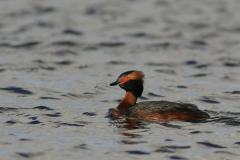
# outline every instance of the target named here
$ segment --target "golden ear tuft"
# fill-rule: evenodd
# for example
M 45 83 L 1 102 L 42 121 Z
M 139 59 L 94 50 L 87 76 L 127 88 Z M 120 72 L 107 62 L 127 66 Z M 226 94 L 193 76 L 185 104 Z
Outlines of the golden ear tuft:
M 144 73 L 140 71 L 135 71 L 133 72 L 127 76 L 129 79 L 134 80 L 138 80 L 142 82 L 143 84 L 144 80 L 143 81 L 144 77 Z

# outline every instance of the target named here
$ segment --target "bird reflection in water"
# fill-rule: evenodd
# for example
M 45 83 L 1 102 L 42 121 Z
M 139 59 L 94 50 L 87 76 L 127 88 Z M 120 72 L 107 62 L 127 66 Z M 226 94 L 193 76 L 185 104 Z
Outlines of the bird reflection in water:
M 147 126 L 151 123 L 153 123 L 161 125 L 165 127 L 173 128 L 177 129 L 181 129 L 181 127 L 176 125 L 169 124 L 168 122 L 161 122 L 157 121 L 155 122 L 143 120 L 137 119 L 132 119 L 123 117 L 119 118 L 118 118 L 113 115 L 112 114 L 112 110 L 115 110 L 113 109 L 109 109 L 109 113 L 107 117 L 111 119 L 110 123 L 117 127 L 117 128 L 121 129 L 120 132 L 122 135 L 127 136 L 131 138 L 134 138 L 141 137 L 141 134 L 139 134 L 143 132 L 147 132 L 151 129 Z M 127 143 L 135 144 L 135 142 L 129 142 Z M 137 132 L 135 132 L 131 131 L 134 130 Z M 130 130 L 131 132 L 129 133 Z

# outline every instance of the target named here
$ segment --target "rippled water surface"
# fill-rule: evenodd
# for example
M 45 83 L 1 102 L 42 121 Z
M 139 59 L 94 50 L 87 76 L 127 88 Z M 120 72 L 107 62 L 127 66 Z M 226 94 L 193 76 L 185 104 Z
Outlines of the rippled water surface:
M 240 155 L 240 52 L 240 6 L 238 0 L 221 1 L 217 0 L 188 1 L 158 0 L 80 0 L 45 0 L 41 1 L 33 0 L 2 0 L 0 4 L 0 56 L 0 121 L 0 149 L 1 159 L 124 159 L 178 159 L 182 160 L 205 159 L 239 159 Z M 118 87 L 110 87 L 109 83 L 113 82 L 122 72 L 133 69 L 143 71 L 146 75 L 143 94 L 138 101 L 159 100 L 193 103 L 210 114 L 212 118 L 207 120 L 194 122 L 179 122 L 175 121 L 165 122 L 129 121 L 122 119 L 114 119 L 108 116 L 108 109 L 116 107 L 123 96 L 125 92 Z

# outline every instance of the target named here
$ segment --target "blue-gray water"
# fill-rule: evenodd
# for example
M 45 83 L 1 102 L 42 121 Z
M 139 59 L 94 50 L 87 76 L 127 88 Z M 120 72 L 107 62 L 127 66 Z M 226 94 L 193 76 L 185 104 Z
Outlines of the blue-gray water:
M 0 159 L 97 159 L 186 159 L 190 160 L 207 159 L 239 159 L 240 141 L 240 30 L 240 3 L 236 0 L 221 1 L 217 0 L 195 0 L 189 1 L 181 0 L 177 1 L 169 0 L 80 0 L 46 0 L 42 1 L 32 0 L 2 0 L 0 4 L 0 107 Z M 113 120 L 107 116 L 108 108 L 115 108 L 125 93 L 118 86 L 110 87 L 109 83 L 113 82 L 122 72 L 133 69 L 143 71 L 146 77 L 144 85 L 145 89 L 139 101 L 156 100 L 163 100 L 193 103 L 210 114 L 212 118 L 208 120 L 195 123 L 174 121 L 153 123 L 141 121 L 134 125 L 123 120 Z

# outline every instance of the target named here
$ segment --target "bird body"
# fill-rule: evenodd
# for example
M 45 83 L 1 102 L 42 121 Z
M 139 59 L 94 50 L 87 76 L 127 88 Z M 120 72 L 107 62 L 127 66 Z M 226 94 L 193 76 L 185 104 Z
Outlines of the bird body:
M 188 121 L 197 119 L 210 118 L 210 117 L 207 113 L 202 111 L 198 109 L 196 105 L 191 104 L 187 103 L 180 103 L 165 101 L 151 101 L 136 103 L 138 97 L 140 97 L 143 91 L 143 82 L 144 74 L 140 71 L 131 70 L 133 71 L 128 71 L 121 74 L 116 81 L 110 84 L 109 86 L 118 85 L 126 91 L 126 95 L 121 101 L 116 109 L 112 110 L 112 115 L 122 118 L 135 118 L 148 120 L 153 121 L 168 121 L 172 120 L 183 121 Z

